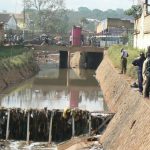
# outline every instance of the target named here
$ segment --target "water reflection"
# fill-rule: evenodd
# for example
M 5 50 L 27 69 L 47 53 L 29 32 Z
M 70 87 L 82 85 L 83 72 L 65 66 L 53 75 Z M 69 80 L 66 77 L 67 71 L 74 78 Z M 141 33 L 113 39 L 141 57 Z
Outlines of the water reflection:
M 0 100 L 1 107 L 11 108 L 13 107 L 18 108 L 27 109 L 31 108 L 38 109 L 46 107 L 49 109 L 63 109 L 67 107 L 71 107 L 73 108 L 77 107 L 83 109 L 85 109 L 91 111 L 103 111 L 104 109 L 104 105 L 102 93 L 97 83 L 97 82 L 93 76 L 95 71 L 87 70 L 58 69 L 56 65 L 48 63 L 41 66 L 41 70 L 37 76 L 36 76 L 30 81 L 21 86 L 14 90 L 10 93 L 5 96 L 1 97 L 1 102 Z

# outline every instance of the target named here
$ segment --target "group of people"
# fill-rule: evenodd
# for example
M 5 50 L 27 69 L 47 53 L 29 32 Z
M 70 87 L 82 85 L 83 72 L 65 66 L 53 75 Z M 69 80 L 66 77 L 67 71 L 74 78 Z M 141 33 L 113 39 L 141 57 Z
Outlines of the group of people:
M 147 51 L 146 56 L 145 56 L 144 52 L 140 52 L 139 57 L 133 60 L 132 63 L 135 66 L 137 66 L 138 82 L 138 84 L 139 92 L 144 95 L 144 98 L 149 98 L 150 86 L 150 46 L 149 46 Z M 127 57 L 129 56 L 127 50 L 126 51 L 123 47 L 121 50 L 121 74 L 125 74 L 127 69 Z M 143 87 L 144 85 L 144 89 Z
M 22 44 L 24 39 L 23 40 L 23 36 L 21 33 L 20 35 L 14 34 L 8 35 L 10 34 L 4 34 L 4 44 L 14 45 L 17 44 Z
M 84 35 L 82 33 L 80 37 L 79 36 L 80 40 L 80 45 L 82 46 L 85 44 L 84 41 L 85 43 L 84 39 Z M 69 44 L 72 45 L 73 43 L 73 37 L 70 33 L 69 42 Z M 76 41 L 78 41 L 78 38 L 75 38 Z

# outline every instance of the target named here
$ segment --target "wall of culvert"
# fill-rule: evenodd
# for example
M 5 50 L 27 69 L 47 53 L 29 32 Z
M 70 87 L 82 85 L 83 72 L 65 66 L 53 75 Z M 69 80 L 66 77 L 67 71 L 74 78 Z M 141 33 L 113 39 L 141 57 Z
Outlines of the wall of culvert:
M 111 63 L 107 55 L 105 55 L 103 60 L 96 72 L 96 77 L 99 82 L 104 95 L 104 97 L 110 110 L 117 113 L 115 115 L 109 124 L 106 130 L 103 134 L 101 138 L 101 142 L 104 148 L 104 150 L 150 150 L 150 100 L 146 100 L 137 92 L 132 89 L 131 88 L 124 75 L 120 75 Z

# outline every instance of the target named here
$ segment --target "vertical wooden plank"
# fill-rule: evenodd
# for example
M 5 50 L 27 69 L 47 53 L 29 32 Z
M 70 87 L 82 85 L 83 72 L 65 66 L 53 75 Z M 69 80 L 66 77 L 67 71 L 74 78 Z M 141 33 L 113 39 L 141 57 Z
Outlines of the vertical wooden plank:
M 91 136 L 91 113 L 89 113 L 89 136 Z
M 49 139 L 48 144 L 51 144 L 52 140 L 52 125 L 54 113 L 54 111 L 52 111 L 51 114 L 50 122 L 49 133 Z
M 30 112 L 28 112 L 27 121 L 27 136 L 26 140 L 27 144 L 29 144 L 30 132 Z
M 9 136 L 9 129 L 10 117 L 10 109 L 8 109 L 7 124 L 6 131 L 6 140 L 8 140 Z
M 75 122 L 74 115 L 72 115 L 72 137 L 76 136 L 75 135 Z

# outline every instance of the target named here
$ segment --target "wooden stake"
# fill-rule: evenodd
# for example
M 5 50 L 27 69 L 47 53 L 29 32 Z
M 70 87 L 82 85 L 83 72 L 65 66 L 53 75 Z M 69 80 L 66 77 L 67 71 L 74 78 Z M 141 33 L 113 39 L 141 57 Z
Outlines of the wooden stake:
M 9 136 L 9 129 L 10 117 L 10 109 L 8 109 L 7 124 L 6 133 L 6 140 L 8 140 Z
M 29 144 L 30 132 L 30 128 L 29 130 L 30 126 L 29 127 L 30 123 L 30 112 L 28 112 L 27 121 L 27 136 L 26 141 L 27 139 L 27 144 Z
M 52 125 L 54 113 L 54 111 L 52 111 L 51 114 L 50 122 L 49 133 L 49 139 L 48 144 L 51 144 L 52 138 Z
M 89 136 L 91 136 L 91 113 L 89 113 Z
M 73 114 L 72 116 L 72 137 L 76 136 L 75 135 L 75 122 Z

